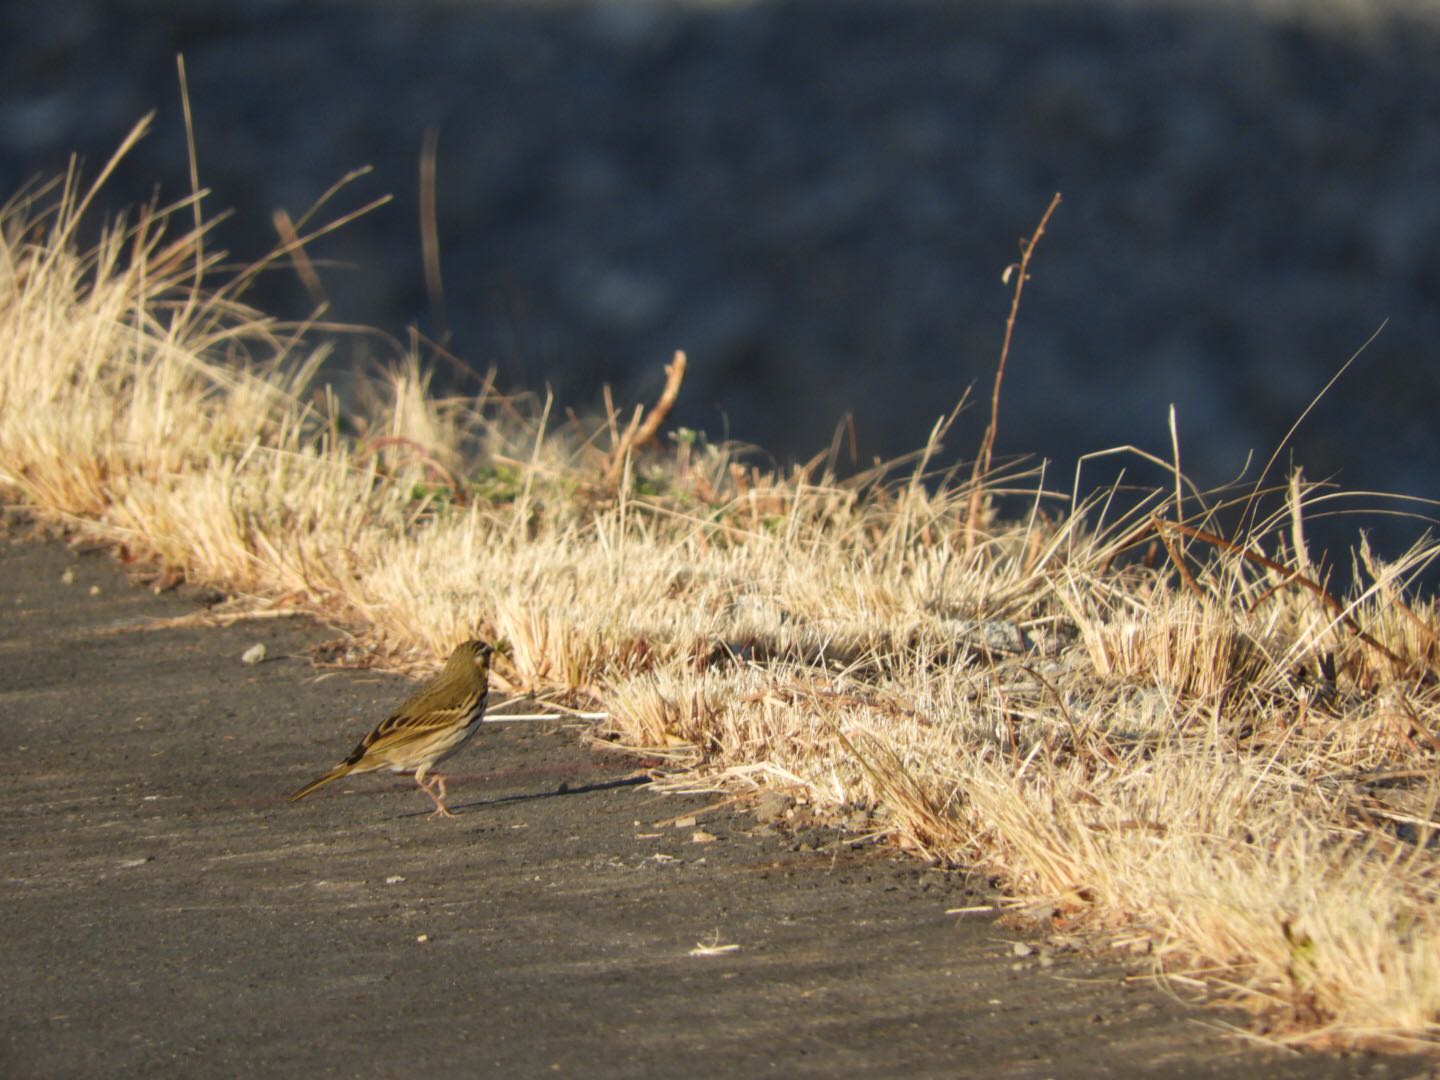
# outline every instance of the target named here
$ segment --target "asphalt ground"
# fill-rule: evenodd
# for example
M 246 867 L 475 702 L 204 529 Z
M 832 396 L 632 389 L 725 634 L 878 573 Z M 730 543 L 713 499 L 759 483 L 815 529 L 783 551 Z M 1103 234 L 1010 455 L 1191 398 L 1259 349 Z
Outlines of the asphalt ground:
M 1321 1077 L 1429 1075 L 1428 1066 L 1395 1058 L 1278 1053 L 1226 1034 L 1224 1014 L 1189 1003 L 1130 970 L 1060 949 L 982 916 L 946 913 L 985 902 L 964 873 L 933 869 L 835 832 L 770 826 L 710 795 L 663 796 L 636 781 L 634 757 L 594 751 L 562 723 L 488 725 L 447 768 L 453 820 L 429 820 L 429 801 L 408 778 L 377 774 L 343 780 L 294 805 L 287 794 L 334 763 L 411 688 L 403 679 L 361 671 L 317 671 L 310 650 L 336 632 L 296 617 L 209 625 L 195 592 L 155 593 L 128 583 L 110 555 L 15 536 L 0 539 L 0 738 L 9 766 L 1 794 L 0 1071 L 5 1077 L 248 1076 L 648 1076 Z M 262 642 L 268 659 L 250 667 L 240 655 Z

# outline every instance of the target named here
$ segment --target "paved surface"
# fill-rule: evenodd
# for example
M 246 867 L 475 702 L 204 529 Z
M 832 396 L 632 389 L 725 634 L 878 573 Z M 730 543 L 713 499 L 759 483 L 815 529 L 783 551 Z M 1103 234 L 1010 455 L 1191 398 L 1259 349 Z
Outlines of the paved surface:
M 810 852 L 726 808 L 699 819 L 716 841 L 693 843 L 694 828 L 655 823 L 713 803 L 712 797 L 662 798 L 625 780 L 634 761 L 585 751 L 571 732 L 544 725 L 491 725 L 450 765 L 452 821 L 427 821 L 428 800 L 407 779 L 371 776 L 340 782 L 296 805 L 285 794 L 331 765 L 408 689 L 403 680 L 366 673 L 316 674 L 306 653 L 327 631 L 300 620 L 251 621 L 221 628 L 169 624 L 200 609 L 194 600 L 127 586 L 107 556 L 0 538 L 0 733 L 10 769 L 0 796 L 0 905 L 6 916 L 0 939 L 0 1072 L 7 1077 L 549 1075 L 602 1076 L 1411 1076 L 1418 1068 L 1391 1059 L 1266 1055 L 1215 1030 L 1216 1014 L 1189 1008 L 1107 966 L 1060 954 L 1050 967 L 1012 955 L 1013 931 L 944 910 L 978 902 L 957 877 L 869 850 Z M 273 659 L 251 668 L 238 657 L 259 640 Z M 694 956 L 698 942 L 738 949 Z

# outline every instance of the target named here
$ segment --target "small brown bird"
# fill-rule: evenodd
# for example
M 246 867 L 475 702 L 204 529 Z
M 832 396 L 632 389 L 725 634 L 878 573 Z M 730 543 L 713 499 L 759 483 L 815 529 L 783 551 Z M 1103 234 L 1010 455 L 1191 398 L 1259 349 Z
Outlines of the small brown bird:
M 365 737 L 346 759 L 322 776 L 296 791 L 290 798 L 297 801 L 330 782 L 350 774 L 384 770 L 398 773 L 413 772 L 417 783 L 435 802 L 433 817 L 454 817 L 444 802 L 446 789 L 444 777 L 435 772 L 427 783 L 426 772 L 463 747 L 477 729 L 486 707 L 492 646 L 480 640 L 469 640 L 455 647 L 436 679 L 415 693 Z

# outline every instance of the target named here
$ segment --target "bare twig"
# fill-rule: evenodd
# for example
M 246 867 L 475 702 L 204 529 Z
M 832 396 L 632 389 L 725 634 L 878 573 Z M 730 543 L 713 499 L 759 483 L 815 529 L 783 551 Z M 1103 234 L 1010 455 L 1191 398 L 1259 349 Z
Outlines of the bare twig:
M 451 490 L 453 499 L 458 503 L 464 503 L 466 495 L 465 490 L 453 472 L 436 459 L 429 449 L 415 439 L 405 436 L 383 436 L 370 440 L 366 447 L 369 451 L 377 455 L 380 450 L 393 446 L 407 447 L 411 452 L 411 459 L 419 461 L 426 467 Z
M 1028 279 L 1028 263 L 1051 217 L 1061 201 L 1061 194 L 1056 192 L 1028 241 L 1022 242 L 1019 263 L 1008 265 L 1001 280 L 1008 283 L 1014 276 L 1014 289 L 992 391 L 990 418 L 972 472 L 972 489 L 969 502 L 965 535 L 965 549 L 967 553 L 973 550 L 985 491 L 984 478 L 988 475 L 998 428 L 998 410 L 1002 384 L 1024 284 Z
M 419 205 L 424 277 L 432 313 L 436 321 L 438 334 L 442 341 L 449 338 L 448 321 L 444 297 L 439 251 L 436 186 L 438 130 L 431 126 L 425 132 L 419 166 Z
M 272 222 L 282 245 L 288 252 L 297 276 L 318 306 L 326 306 L 328 302 L 322 282 L 302 242 L 289 213 L 282 207 L 272 212 Z
M 652 440 L 659 427 L 671 410 L 677 397 L 685 372 L 687 361 L 686 354 L 681 350 L 677 350 L 672 363 L 666 366 L 666 382 L 660 397 L 635 436 L 630 449 L 637 449 Z
M 1183 583 L 1189 591 L 1202 600 L 1205 598 L 1205 594 L 1194 579 L 1185 563 L 1184 550 L 1178 550 L 1162 526 L 1171 524 L 1152 512 L 1150 519 L 1151 524 L 1173 563 Z
M 684 377 L 687 362 L 685 353 L 677 349 L 673 361 L 665 367 L 666 383 L 653 409 L 642 418 L 643 410 L 638 406 L 624 432 L 616 436 L 612 411 L 611 418 L 612 437 L 615 441 L 605 476 L 606 487 L 613 487 L 618 484 L 629 455 L 652 440 L 674 404 Z
M 1290 584 L 1300 585 L 1318 597 L 1331 613 L 1361 640 L 1387 658 L 1402 672 L 1409 670 L 1409 663 L 1365 631 L 1339 601 L 1322 586 L 1296 571 L 1216 534 L 1179 523 L 1152 517 L 1152 522 L 1164 541 L 1164 529 L 1173 529 L 1189 537 L 1234 553 L 1273 572 L 1284 576 L 1284 580 L 1264 594 L 1250 606 L 1253 610 L 1284 586 Z

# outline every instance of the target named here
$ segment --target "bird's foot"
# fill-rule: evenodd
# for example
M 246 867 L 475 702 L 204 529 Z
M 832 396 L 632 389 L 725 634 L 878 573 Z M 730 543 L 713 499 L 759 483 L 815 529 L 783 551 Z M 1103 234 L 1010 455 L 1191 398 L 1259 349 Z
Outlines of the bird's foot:
M 436 809 L 428 818 L 452 818 L 457 816 L 445 804 L 446 787 L 444 777 L 434 773 L 428 781 L 417 779 L 417 783 L 435 803 Z

